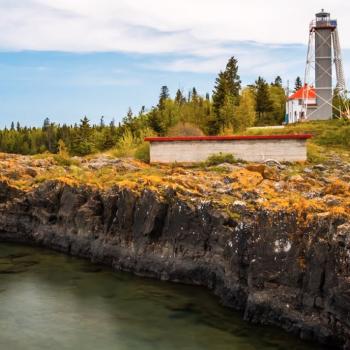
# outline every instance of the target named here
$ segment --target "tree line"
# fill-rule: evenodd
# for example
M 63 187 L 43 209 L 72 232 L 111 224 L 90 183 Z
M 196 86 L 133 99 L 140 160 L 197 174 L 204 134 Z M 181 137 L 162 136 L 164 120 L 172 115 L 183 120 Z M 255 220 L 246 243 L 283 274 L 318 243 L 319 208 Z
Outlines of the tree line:
M 92 125 L 87 117 L 82 118 L 79 124 L 71 125 L 53 123 L 47 117 L 44 121 L 42 127 L 23 127 L 19 124 L 12 123 L 10 127 L 0 130 L 0 151 L 24 154 L 33 154 L 45 152 L 57 153 L 62 144 L 71 155 L 85 155 L 96 152 L 104 151 L 114 147 L 123 147 L 142 144 L 144 137 L 150 135 L 202 134 L 209 135 L 236 133 L 254 125 L 275 125 L 284 122 L 286 95 L 282 85 L 282 79 L 278 76 L 271 84 L 259 76 L 253 84 L 243 87 L 238 72 L 238 61 L 232 56 L 226 66 L 217 76 L 212 94 L 200 95 L 194 86 L 188 93 L 178 89 L 172 98 L 167 86 L 162 86 L 157 104 L 147 111 L 143 106 L 138 114 L 134 114 L 130 108 L 120 123 L 116 124 L 113 120 L 107 124 L 102 116 L 99 125 Z

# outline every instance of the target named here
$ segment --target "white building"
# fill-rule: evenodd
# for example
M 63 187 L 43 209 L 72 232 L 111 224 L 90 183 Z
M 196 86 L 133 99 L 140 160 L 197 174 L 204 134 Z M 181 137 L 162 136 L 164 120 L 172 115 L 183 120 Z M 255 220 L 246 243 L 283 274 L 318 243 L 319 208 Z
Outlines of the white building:
M 314 87 L 310 87 L 305 84 L 304 86 L 291 95 L 288 99 L 286 109 L 287 116 L 286 121 L 289 125 L 289 123 L 294 123 L 299 121 L 306 120 L 306 115 L 317 107 L 316 93 Z

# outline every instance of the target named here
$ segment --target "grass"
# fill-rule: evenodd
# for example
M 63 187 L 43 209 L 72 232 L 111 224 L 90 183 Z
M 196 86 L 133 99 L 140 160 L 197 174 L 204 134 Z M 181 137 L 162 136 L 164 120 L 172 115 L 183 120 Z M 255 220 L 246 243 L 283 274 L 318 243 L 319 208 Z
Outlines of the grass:
M 57 165 L 64 166 L 70 166 L 74 165 L 78 166 L 79 164 L 79 162 L 78 161 L 71 158 L 70 157 L 62 156 L 59 154 L 55 154 L 52 156 L 54 160 L 57 164 Z
M 134 153 L 134 158 L 138 160 L 142 161 L 146 163 L 150 163 L 150 146 L 148 142 L 145 142 L 136 148 L 136 149 Z
M 337 119 L 336 120 L 324 121 L 315 121 L 292 124 L 288 125 L 281 129 L 277 129 L 269 128 L 248 130 L 244 133 L 247 135 L 263 135 L 286 134 L 295 134 L 308 133 L 313 135 L 312 142 L 319 145 L 330 145 L 339 147 L 350 148 L 350 121 Z
M 334 153 L 342 157 L 349 158 L 350 154 L 346 153 L 350 151 L 350 121 L 341 119 L 334 119 L 336 120 L 324 121 L 315 121 L 292 124 L 286 126 L 282 129 L 277 129 L 269 128 L 248 130 L 243 134 L 250 135 L 264 135 L 287 134 L 299 134 L 306 133 L 314 135 L 308 142 L 308 160 L 312 163 L 318 163 L 326 161 Z
M 324 147 L 322 147 L 316 144 L 309 142 L 307 146 L 307 158 L 310 163 L 322 163 L 326 161 L 327 159 L 324 152 Z
M 215 166 L 220 164 L 227 163 L 232 164 L 237 163 L 237 161 L 233 155 L 229 153 L 221 153 L 220 151 L 220 153 L 209 156 L 206 162 L 206 165 L 209 166 Z

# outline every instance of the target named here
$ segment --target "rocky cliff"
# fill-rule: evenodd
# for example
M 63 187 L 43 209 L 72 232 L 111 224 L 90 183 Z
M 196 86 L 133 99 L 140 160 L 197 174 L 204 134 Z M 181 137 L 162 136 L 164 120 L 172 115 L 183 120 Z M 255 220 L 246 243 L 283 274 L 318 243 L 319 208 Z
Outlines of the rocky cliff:
M 0 185 L 0 241 L 20 242 L 43 246 L 112 266 L 116 269 L 158 279 L 205 286 L 217 294 L 225 305 L 240 310 L 247 321 L 278 326 L 302 338 L 309 339 L 340 349 L 350 349 L 350 224 L 343 216 L 322 215 L 306 220 L 298 211 L 272 210 L 262 207 L 253 209 L 238 200 L 232 204 L 235 215 L 222 209 L 209 200 L 185 198 L 170 187 L 161 194 L 150 187 L 136 192 L 122 186 L 113 186 L 107 189 L 99 189 L 83 185 L 75 186 L 59 181 L 47 181 L 25 192 L 14 188 L 4 181 Z

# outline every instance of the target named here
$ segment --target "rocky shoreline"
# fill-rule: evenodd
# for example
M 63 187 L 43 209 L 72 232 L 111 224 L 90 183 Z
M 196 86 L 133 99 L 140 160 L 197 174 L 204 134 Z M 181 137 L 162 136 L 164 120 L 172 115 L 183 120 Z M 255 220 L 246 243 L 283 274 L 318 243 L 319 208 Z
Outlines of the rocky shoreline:
M 302 225 L 298 215 L 281 211 L 271 212 L 267 210 L 252 211 L 243 206 L 236 209 L 240 216 L 233 217 L 212 205 L 210 201 L 191 202 L 177 196 L 176 191 L 170 190 L 161 196 L 152 190 L 144 190 L 140 193 L 116 186 L 107 190 L 100 190 L 85 186 L 70 186 L 58 181 L 46 181 L 38 187 L 26 192 L 10 187 L 5 181 L 0 183 L 0 242 L 17 242 L 42 246 L 111 266 L 115 269 L 162 280 L 205 286 L 218 295 L 224 305 L 241 311 L 247 321 L 278 326 L 304 339 L 310 339 L 336 349 L 350 349 L 350 224 L 343 219 L 332 219 L 326 216 Z

